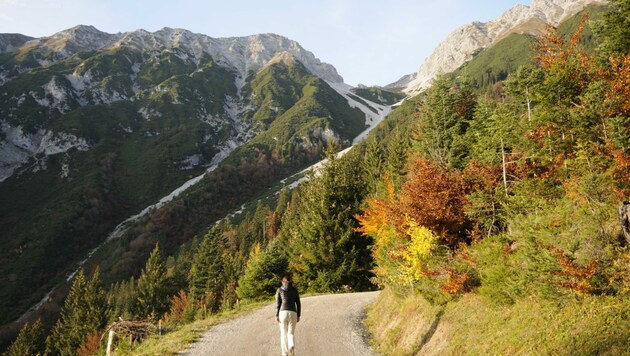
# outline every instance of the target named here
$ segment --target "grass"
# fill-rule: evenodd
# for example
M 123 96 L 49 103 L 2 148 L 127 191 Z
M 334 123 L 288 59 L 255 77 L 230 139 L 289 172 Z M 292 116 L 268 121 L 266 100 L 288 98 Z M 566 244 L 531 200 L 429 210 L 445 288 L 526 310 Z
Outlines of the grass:
M 373 348 L 385 355 L 437 354 L 446 355 L 482 355 L 543 354 L 566 355 L 630 355 L 627 338 L 630 327 L 630 311 L 627 298 L 588 296 L 575 298 L 563 306 L 533 298 L 523 298 L 508 307 L 489 304 L 485 298 L 475 294 L 467 294 L 458 300 L 447 305 L 443 311 L 437 306 L 433 306 L 417 295 L 397 295 L 392 291 L 386 289 L 374 305 L 369 308 L 366 324 L 373 337 Z

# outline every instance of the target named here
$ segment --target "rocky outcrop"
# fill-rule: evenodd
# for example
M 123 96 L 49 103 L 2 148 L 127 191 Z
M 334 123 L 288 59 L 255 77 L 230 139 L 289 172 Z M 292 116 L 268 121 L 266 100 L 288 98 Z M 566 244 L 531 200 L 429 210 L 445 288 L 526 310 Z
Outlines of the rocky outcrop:
M 473 54 L 480 49 L 486 48 L 496 43 L 512 32 L 527 33 L 538 35 L 544 28 L 546 24 L 556 26 L 562 21 L 572 16 L 589 4 L 605 4 L 607 0 L 533 0 L 530 6 L 518 5 L 508 10 L 496 19 L 486 23 L 476 22 L 460 27 L 448 35 L 444 41 L 440 43 L 434 51 L 419 68 L 417 72 L 405 76 L 386 87 L 393 88 L 402 88 L 405 93 L 412 96 L 427 88 L 436 75 L 453 71 L 472 58 Z

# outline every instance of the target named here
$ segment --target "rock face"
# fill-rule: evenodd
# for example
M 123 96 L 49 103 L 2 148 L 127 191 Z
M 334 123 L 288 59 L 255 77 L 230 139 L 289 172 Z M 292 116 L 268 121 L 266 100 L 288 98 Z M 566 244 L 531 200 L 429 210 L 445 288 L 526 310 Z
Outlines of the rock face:
M 92 26 L 81 25 L 59 32 L 49 37 L 34 39 L 26 36 L 15 34 L 0 34 L 0 53 L 14 50 L 23 46 L 27 49 L 42 49 L 42 53 L 53 51 L 55 55 L 52 60 L 64 58 L 77 52 L 83 51 L 104 50 L 120 47 L 129 47 L 142 51 L 160 51 L 165 49 L 178 48 L 194 56 L 198 59 L 205 53 L 209 55 L 216 61 L 231 67 L 244 77 L 252 72 L 256 72 L 279 53 L 288 52 L 297 59 L 313 74 L 325 80 L 337 83 L 343 82 L 343 79 L 332 65 L 323 63 L 310 52 L 301 47 L 298 43 L 285 37 L 274 34 L 260 34 L 243 37 L 215 38 L 181 29 L 164 28 L 155 32 L 149 32 L 142 29 L 130 32 L 113 34 L 102 32 Z
M 460 27 L 448 35 L 444 41 L 440 43 L 434 51 L 419 68 L 417 72 L 404 76 L 397 81 L 386 86 L 390 88 L 402 88 L 405 93 L 411 96 L 415 95 L 428 87 L 435 76 L 444 73 L 451 72 L 472 58 L 473 53 L 481 49 L 491 46 L 512 32 L 535 34 L 540 34 L 547 25 L 557 26 L 560 22 L 572 16 L 589 4 L 605 4 L 607 0 L 533 0 L 530 6 L 518 5 L 510 9 L 494 20 L 485 23 L 476 22 Z

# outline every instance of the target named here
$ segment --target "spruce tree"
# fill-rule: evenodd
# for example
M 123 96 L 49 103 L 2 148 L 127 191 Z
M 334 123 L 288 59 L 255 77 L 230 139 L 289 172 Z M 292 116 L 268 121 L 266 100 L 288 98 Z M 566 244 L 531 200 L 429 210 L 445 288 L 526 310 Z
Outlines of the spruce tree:
M 158 243 L 151 253 L 141 274 L 138 280 L 137 287 L 137 299 L 135 309 L 135 314 L 139 317 L 157 320 L 168 310 L 170 297 L 168 294 L 168 282 L 166 272 L 166 268 L 160 255 Z
M 355 153 L 351 152 L 339 160 L 330 157 L 329 162 L 320 172 L 320 177 L 313 176 L 300 195 L 302 200 L 299 206 L 292 213 L 298 216 L 287 218 L 287 224 L 282 226 L 289 238 L 286 244 L 290 246 L 289 260 L 295 275 L 296 282 L 314 292 L 340 291 L 349 288 L 356 290 L 367 289 L 371 287 L 370 283 L 372 260 L 368 247 L 371 241 L 354 231 L 358 224 L 353 216 L 360 212 L 360 205 L 367 193 L 367 189 L 361 164 Z
M 46 341 L 46 354 L 55 355 L 75 355 L 79 347 L 85 342 L 88 335 L 94 332 L 101 330 L 105 327 L 110 315 L 110 310 L 107 300 L 106 294 L 103 288 L 98 268 L 88 282 L 86 279 L 83 270 L 78 273 L 71 287 L 61 312 L 61 316 L 54 327 L 51 334 Z
M 5 355 L 7 356 L 42 355 L 45 348 L 43 331 L 41 322 L 38 320 L 31 325 L 27 323 L 23 326 L 14 342 L 10 346 Z
M 188 278 L 190 291 L 191 295 L 194 300 L 202 301 L 211 311 L 215 311 L 220 307 L 221 293 L 225 283 L 224 270 L 222 255 L 225 248 L 225 241 L 221 231 L 215 227 L 208 232 L 199 246 L 193 260 Z

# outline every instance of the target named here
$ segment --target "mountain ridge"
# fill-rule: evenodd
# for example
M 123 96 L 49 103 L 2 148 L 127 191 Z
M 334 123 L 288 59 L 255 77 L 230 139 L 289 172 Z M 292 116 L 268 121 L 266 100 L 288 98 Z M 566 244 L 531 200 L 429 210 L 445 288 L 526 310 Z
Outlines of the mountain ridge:
M 477 21 L 460 27 L 449 34 L 433 51 L 425 60 L 416 72 L 404 76 L 392 83 L 385 86 L 387 88 L 402 88 L 402 91 L 411 96 L 415 95 L 427 88 L 435 76 L 451 72 L 473 57 L 474 53 L 482 49 L 491 46 L 514 31 L 521 33 L 537 35 L 541 33 L 542 23 L 555 26 L 565 19 L 573 15 L 589 4 L 606 4 L 607 0 L 533 0 L 530 6 L 519 4 L 509 9 L 496 18 L 485 23 Z
M 78 25 L 69 29 L 64 30 L 47 37 L 35 38 L 17 34 L 0 34 L 0 53 L 23 50 L 42 50 L 56 52 L 52 61 L 57 60 L 82 51 L 109 50 L 121 47 L 128 47 L 143 51 L 153 51 L 176 48 L 181 48 L 195 55 L 198 60 L 205 52 L 219 62 L 223 61 L 236 69 L 243 78 L 258 70 L 279 52 L 287 51 L 300 60 L 311 73 L 331 82 L 343 82 L 343 79 L 332 65 L 322 62 L 311 52 L 306 50 L 298 43 L 283 36 L 271 33 L 267 33 L 238 37 L 223 37 L 215 38 L 183 29 L 166 27 L 154 32 L 139 29 L 134 31 L 112 34 L 101 31 L 90 25 Z M 239 60 L 238 56 L 246 55 L 245 60 Z M 15 38 L 21 35 L 25 38 Z M 42 65 L 50 62 L 43 61 Z

